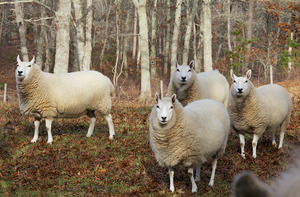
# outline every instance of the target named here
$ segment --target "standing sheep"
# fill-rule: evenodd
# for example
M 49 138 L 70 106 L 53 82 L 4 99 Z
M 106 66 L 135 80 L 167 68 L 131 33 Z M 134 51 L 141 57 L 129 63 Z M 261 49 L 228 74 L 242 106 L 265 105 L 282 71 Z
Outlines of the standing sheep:
M 86 114 L 91 118 L 87 136 L 88 138 L 93 134 L 96 118 L 96 111 L 99 111 L 107 121 L 109 126 L 109 138 L 112 139 L 115 134 L 111 115 L 110 113 L 112 104 L 111 97 L 114 91 L 114 88 L 109 78 L 96 71 L 87 71 L 62 74 L 54 74 L 42 72 L 38 65 L 34 64 L 34 58 L 29 62 L 22 62 L 18 55 L 17 60 L 18 63 L 15 74 L 19 99 L 19 106 L 22 114 L 33 116 L 35 118 L 34 125 L 35 127 L 34 136 L 31 142 L 33 143 L 37 141 L 38 137 L 38 131 L 41 119 L 45 118 L 47 133 L 48 131 L 48 139 L 47 143 L 52 144 L 53 140 L 51 130 L 51 125 L 54 118 L 75 118 Z
M 253 134 L 252 148 L 253 146 L 253 157 L 256 158 L 256 148 L 258 139 L 260 138 L 265 131 L 271 132 L 272 145 L 276 146 L 276 142 L 274 136 L 274 131 L 279 127 L 281 127 L 280 138 L 278 149 L 282 147 L 285 132 L 290 120 L 292 106 L 292 102 L 289 93 L 283 87 L 274 84 L 261 86 L 262 87 L 255 88 L 250 80 L 251 76 L 251 70 L 248 70 L 245 77 L 239 77 L 235 76 L 232 70 L 230 72 L 233 83 L 231 87 L 231 93 L 229 97 L 228 108 L 228 112 L 230 116 L 232 130 L 239 134 L 241 149 L 241 154 L 243 158 L 245 158 L 244 149 L 245 141 L 244 134 Z
M 194 61 L 190 61 L 189 65 L 178 65 L 177 60 L 175 63 L 176 69 L 172 76 L 171 80 L 169 84 L 168 89 L 167 96 L 170 97 L 174 94 L 176 94 L 178 100 L 185 106 L 190 102 L 197 100 L 204 99 L 212 99 L 220 102 L 224 104 L 225 108 L 227 107 L 228 98 L 229 94 L 229 85 L 225 77 L 216 70 L 207 72 L 204 72 L 196 74 L 194 67 Z
M 167 97 L 160 99 L 156 93 L 156 99 L 157 103 L 152 109 L 149 119 L 149 130 L 151 147 L 160 166 L 164 167 L 165 166 L 169 168 L 170 184 L 170 189 L 173 193 L 175 189 L 173 181 L 174 173 L 174 167 L 180 163 L 188 168 L 188 173 L 192 183 L 192 192 L 197 192 L 197 187 L 193 175 L 193 168 L 196 167 L 196 181 L 200 179 L 200 166 L 211 158 L 213 159 L 212 164 L 212 172 L 209 184 L 209 186 L 213 186 L 217 160 L 224 154 L 227 142 L 230 125 L 229 117 L 223 104 L 216 101 L 207 99 L 195 101 L 190 103 L 184 107 L 177 101 L 175 93 L 171 98 Z
M 232 187 L 232 197 L 300 197 L 300 171 L 299 160 L 294 167 L 290 168 L 287 172 L 282 174 L 280 178 L 274 183 L 270 187 L 265 184 L 259 180 L 251 173 L 247 171 L 241 173 L 236 176 L 233 182 Z

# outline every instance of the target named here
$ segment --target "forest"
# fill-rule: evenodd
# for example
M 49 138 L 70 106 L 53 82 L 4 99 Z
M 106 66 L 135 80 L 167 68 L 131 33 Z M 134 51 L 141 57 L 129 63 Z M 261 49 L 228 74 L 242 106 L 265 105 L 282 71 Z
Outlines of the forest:
M 193 60 L 196 72 L 204 72 L 216 69 L 232 84 L 229 72 L 232 68 L 237 76 L 244 76 L 249 68 L 252 72 L 251 80 L 256 87 L 268 84 L 278 84 L 289 90 L 293 103 L 291 121 L 287 129 L 283 149 L 277 150 L 272 146 L 269 133 L 264 134 L 260 141 L 257 159 L 251 158 L 251 144 L 249 136 L 245 147 L 246 159 L 241 158 L 238 134 L 230 132 L 227 148 L 217 167 L 214 187 L 208 187 L 211 168 L 210 161 L 203 165 L 201 171 L 201 180 L 198 184 L 198 196 L 231 196 L 231 182 L 235 175 L 244 170 L 252 171 L 263 182 L 270 184 L 293 164 L 300 146 L 300 41 L 300 3 L 296 0 L 173 0 L 8 0 L 1 0 L 0 7 L 0 196 L 163 196 L 170 196 L 168 171 L 157 164 L 149 143 L 149 115 L 155 101 L 154 93 L 162 90 L 166 93 L 170 78 L 176 67 L 174 63 L 187 64 Z M 47 144 L 47 133 L 43 120 L 41 126 L 40 137 L 36 143 L 30 143 L 34 132 L 33 118 L 20 113 L 16 87 L 15 72 L 18 54 L 23 61 L 30 61 L 34 56 L 36 64 L 45 72 L 62 73 L 90 70 L 96 70 L 109 77 L 114 86 L 116 94 L 113 99 L 112 115 L 116 133 L 116 139 L 108 140 L 108 129 L 105 119 L 98 116 L 93 136 L 87 139 L 84 134 L 88 127 L 88 117 L 73 119 L 56 119 L 53 124 L 53 145 Z M 175 194 L 179 196 L 193 196 L 189 179 L 185 169 L 179 166 L 175 171 Z M 279 131 L 275 136 L 279 139 Z

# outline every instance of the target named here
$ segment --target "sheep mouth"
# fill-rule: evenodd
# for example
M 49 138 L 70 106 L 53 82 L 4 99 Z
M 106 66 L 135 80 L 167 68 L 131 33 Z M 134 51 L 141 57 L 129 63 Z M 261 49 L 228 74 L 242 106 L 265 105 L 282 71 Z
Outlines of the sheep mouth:
M 159 120 L 160 124 L 167 124 L 168 121 L 164 120 Z

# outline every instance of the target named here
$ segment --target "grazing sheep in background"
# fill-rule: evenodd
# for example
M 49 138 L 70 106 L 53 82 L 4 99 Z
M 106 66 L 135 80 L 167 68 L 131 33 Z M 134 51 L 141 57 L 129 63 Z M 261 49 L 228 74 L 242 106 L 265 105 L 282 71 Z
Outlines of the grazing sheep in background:
M 276 146 L 274 135 L 274 131 L 279 127 L 281 127 L 280 140 L 278 148 L 282 147 L 285 132 L 290 120 L 292 106 L 292 102 L 288 91 L 282 87 L 274 84 L 261 86 L 262 87 L 255 88 L 250 80 L 251 76 L 251 70 L 247 70 L 246 77 L 236 77 L 231 69 L 230 73 L 233 80 L 233 83 L 231 87 L 231 93 L 229 97 L 228 108 L 228 112 L 230 116 L 232 130 L 239 134 L 241 147 L 241 154 L 243 158 L 245 158 L 244 149 L 245 141 L 244 134 L 253 134 L 252 148 L 253 146 L 253 157 L 256 158 L 256 148 L 258 139 L 260 138 L 265 131 L 271 132 L 272 145 Z
M 88 138 L 93 134 L 96 118 L 96 111 L 99 111 L 107 121 L 109 126 L 109 138 L 112 139 L 115 134 L 111 115 L 110 113 L 112 104 L 111 97 L 114 91 L 114 88 L 109 78 L 96 71 L 87 71 L 62 74 L 54 74 L 42 72 L 38 65 L 34 64 L 34 58 L 29 62 L 22 62 L 18 55 L 17 60 L 18 63 L 15 74 L 19 99 L 19 106 L 22 114 L 33 116 L 35 118 L 34 125 L 35 127 L 34 136 L 31 142 L 36 142 L 38 138 L 38 131 L 41 119 L 45 118 L 47 133 L 48 131 L 48 139 L 47 143 L 52 144 L 53 140 L 51 130 L 51 125 L 54 118 L 75 118 L 86 114 L 91 118 L 87 136 Z
M 241 173 L 236 176 L 233 182 L 232 189 L 232 196 L 235 197 L 299 197 L 300 193 L 300 171 L 299 160 L 295 167 L 290 168 L 287 172 L 282 174 L 281 178 L 279 179 L 269 187 L 265 184 L 259 180 L 251 173 L 247 171 Z
M 226 109 L 228 100 L 229 92 L 229 85 L 225 77 L 217 70 L 206 72 L 196 74 L 194 67 L 194 61 L 192 61 L 187 65 L 178 65 L 177 60 L 175 63 L 176 69 L 172 76 L 172 78 L 168 86 L 167 96 L 170 97 L 174 94 L 176 94 L 177 98 L 182 105 L 185 106 L 190 102 L 197 100 L 204 99 L 212 99 L 224 103 Z
M 174 174 L 174 167 L 181 163 L 188 168 L 188 173 L 192 183 L 192 192 L 197 192 L 197 187 L 193 175 L 193 168 L 196 167 L 196 181 L 200 179 L 200 166 L 211 158 L 213 159 L 212 164 L 212 172 L 209 185 L 213 187 L 217 160 L 224 154 L 227 143 L 230 125 L 229 117 L 223 104 L 214 100 L 206 99 L 195 101 L 190 103 L 184 107 L 177 101 L 175 93 L 171 98 L 167 97 L 160 99 L 156 93 L 156 99 L 157 103 L 152 110 L 149 119 L 149 125 L 150 141 L 151 147 L 160 166 L 164 167 L 164 166 L 168 167 L 170 179 L 170 191 L 175 192 L 173 180 Z

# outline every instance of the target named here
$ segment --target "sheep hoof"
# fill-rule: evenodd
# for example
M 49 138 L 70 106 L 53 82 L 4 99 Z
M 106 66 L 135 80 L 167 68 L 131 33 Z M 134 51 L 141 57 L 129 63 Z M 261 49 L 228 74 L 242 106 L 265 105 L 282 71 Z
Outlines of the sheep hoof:
M 272 142 L 272 145 L 276 148 L 277 147 L 277 143 L 276 142 Z
M 256 153 L 255 156 L 253 153 L 252 157 L 255 159 L 257 157 Z
M 31 141 L 31 143 L 36 143 L 37 139 L 38 138 L 33 138 Z
M 240 155 L 243 157 L 241 158 L 245 159 L 246 158 L 244 153 Z
M 172 192 L 173 194 L 175 190 L 175 188 L 171 186 L 170 189 Z
M 89 137 L 87 138 L 91 137 L 91 134 L 87 134 L 86 137 Z
M 48 144 L 52 144 L 53 141 L 52 140 L 48 140 L 47 142 Z
M 109 136 L 109 139 L 112 140 L 113 140 L 113 136 Z
M 214 185 L 214 181 L 210 181 L 208 185 L 211 187 Z
M 193 188 L 192 189 L 192 193 L 196 193 L 197 191 L 197 187 Z

